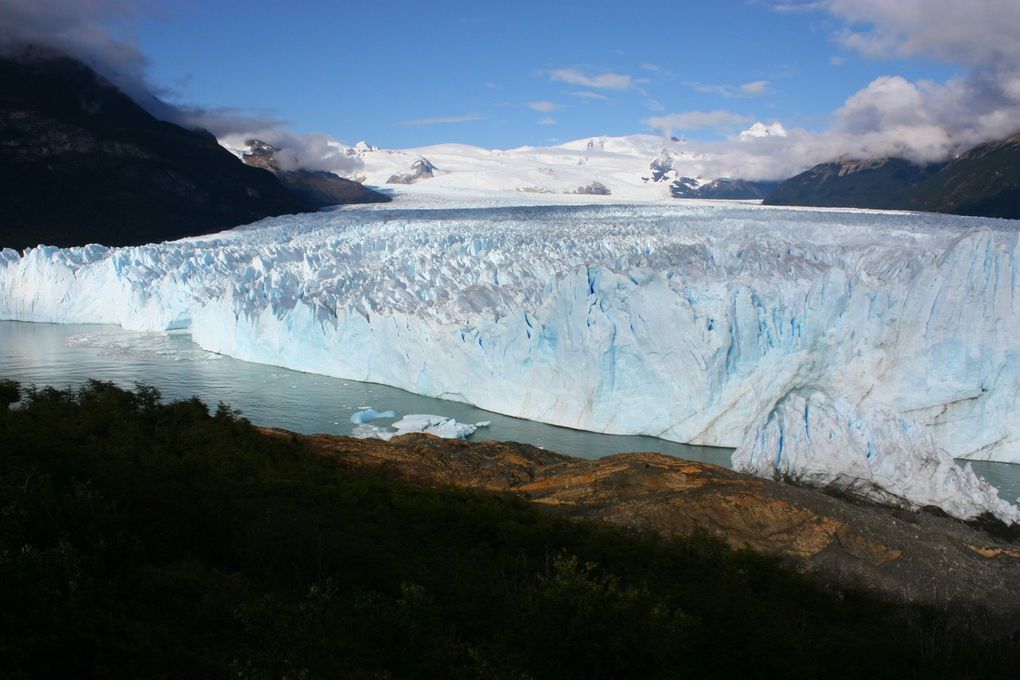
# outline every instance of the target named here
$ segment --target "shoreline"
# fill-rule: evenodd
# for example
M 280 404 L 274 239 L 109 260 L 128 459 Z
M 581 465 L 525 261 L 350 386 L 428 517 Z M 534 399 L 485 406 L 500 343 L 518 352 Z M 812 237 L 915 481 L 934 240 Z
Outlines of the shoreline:
M 715 536 L 737 550 L 746 548 L 781 558 L 799 570 L 811 572 L 834 584 L 864 587 L 894 599 L 943 606 L 979 607 L 1010 618 L 1020 612 L 1020 592 L 1011 586 L 1020 575 L 1020 539 L 998 527 L 967 523 L 931 512 L 915 512 L 829 495 L 824 491 L 771 481 L 708 464 L 651 453 L 626 453 L 590 460 L 566 456 L 521 443 L 444 439 L 422 434 L 405 435 L 386 441 L 330 435 L 303 435 L 285 430 L 255 426 L 262 435 L 299 442 L 314 454 L 330 457 L 352 467 L 384 470 L 418 486 L 440 485 L 485 493 L 507 494 L 573 519 L 598 521 L 638 532 L 653 532 L 667 539 L 701 530 Z

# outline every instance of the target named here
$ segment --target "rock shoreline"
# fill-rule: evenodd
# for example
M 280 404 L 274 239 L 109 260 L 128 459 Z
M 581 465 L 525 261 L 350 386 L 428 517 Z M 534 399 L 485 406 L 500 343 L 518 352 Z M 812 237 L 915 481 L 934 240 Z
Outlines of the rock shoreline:
M 627 453 L 591 460 L 573 458 L 515 442 L 473 442 L 407 434 L 387 442 L 328 435 L 302 435 L 279 429 L 258 428 L 264 435 L 302 442 L 310 452 L 335 458 L 354 467 L 386 470 L 414 484 L 443 485 L 483 492 L 511 494 L 572 518 L 600 521 L 635 531 L 653 531 L 667 538 L 703 529 L 736 549 L 747 548 L 783 558 L 796 567 L 838 584 L 860 586 L 894 598 L 946 607 L 977 607 L 1011 619 L 1020 619 L 1020 592 L 1013 585 L 1020 576 L 1020 541 L 935 513 L 906 511 L 832 496 L 822 491 L 765 480 L 716 466 L 652 453 Z

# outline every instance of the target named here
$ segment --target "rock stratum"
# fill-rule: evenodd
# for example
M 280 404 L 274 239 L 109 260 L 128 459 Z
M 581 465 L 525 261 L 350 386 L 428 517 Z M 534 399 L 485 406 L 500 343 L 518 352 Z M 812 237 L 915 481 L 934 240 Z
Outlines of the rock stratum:
M 812 572 L 832 582 L 862 586 L 897 598 L 940 605 L 976 605 L 1007 615 L 1020 611 L 1020 592 L 1013 586 L 1020 573 L 1020 542 L 935 513 L 907 511 L 859 502 L 810 489 L 766 480 L 707 464 L 650 453 L 620 454 L 594 460 L 572 458 L 520 443 L 449 440 L 422 434 L 399 436 L 387 442 L 326 435 L 305 436 L 279 429 L 259 428 L 264 435 L 298 441 L 313 452 L 355 467 L 383 469 L 418 485 L 445 485 L 482 492 L 512 494 L 539 506 L 572 518 L 600 521 L 635 531 L 653 531 L 667 538 L 704 530 L 737 549 L 746 548 L 787 559 L 798 568 Z

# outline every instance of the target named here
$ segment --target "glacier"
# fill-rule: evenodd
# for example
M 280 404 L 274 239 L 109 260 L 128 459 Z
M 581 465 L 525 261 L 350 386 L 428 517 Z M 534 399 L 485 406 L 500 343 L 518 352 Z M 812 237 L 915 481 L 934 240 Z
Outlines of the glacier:
M 797 482 L 912 510 L 934 506 L 957 518 L 974 520 L 987 513 L 1008 524 L 1020 523 L 1020 508 L 999 498 L 998 491 L 974 473 L 969 464 L 962 467 L 924 431 L 915 424 L 887 411 L 873 411 L 863 416 L 851 405 L 833 400 L 823 393 L 809 391 L 805 394 L 791 393 L 753 425 L 732 457 L 733 468 L 759 476 Z
M 953 457 L 1020 462 L 1020 284 L 1017 280 L 1018 222 L 855 210 L 778 208 L 693 201 L 682 205 L 544 205 L 462 209 L 362 208 L 272 219 L 219 234 L 139 247 L 38 248 L 0 253 L 0 319 L 115 324 L 134 330 L 189 329 L 194 341 L 206 350 L 292 369 L 391 385 L 425 395 L 467 402 L 485 409 L 570 427 L 614 434 L 644 434 L 700 445 L 752 448 L 757 424 L 792 395 L 818 392 L 870 423 L 872 414 L 895 414 Z

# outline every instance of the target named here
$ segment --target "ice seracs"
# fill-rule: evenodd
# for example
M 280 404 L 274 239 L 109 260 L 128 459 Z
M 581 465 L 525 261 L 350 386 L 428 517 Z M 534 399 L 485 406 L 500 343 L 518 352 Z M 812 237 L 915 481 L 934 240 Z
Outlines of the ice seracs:
M 821 392 L 806 390 L 785 395 L 774 407 L 765 410 L 748 430 L 732 459 L 734 468 L 761 476 L 794 481 L 884 503 L 914 509 L 932 505 L 959 519 L 973 520 L 987 513 L 1008 524 L 1020 523 L 1020 509 L 1000 498 L 996 490 L 972 471 L 969 465 L 961 466 L 921 428 L 897 415 L 880 409 L 861 415 L 849 402 L 837 402 Z

